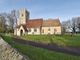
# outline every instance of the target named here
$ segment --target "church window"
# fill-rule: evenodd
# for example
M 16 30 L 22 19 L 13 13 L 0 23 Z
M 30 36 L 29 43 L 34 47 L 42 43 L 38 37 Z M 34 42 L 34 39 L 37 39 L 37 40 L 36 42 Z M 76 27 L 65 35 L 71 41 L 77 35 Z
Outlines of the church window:
M 37 29 L 35 27 L 34 32 L 37 32 Z
M 47 30 L 50 31 L 50 28 Z

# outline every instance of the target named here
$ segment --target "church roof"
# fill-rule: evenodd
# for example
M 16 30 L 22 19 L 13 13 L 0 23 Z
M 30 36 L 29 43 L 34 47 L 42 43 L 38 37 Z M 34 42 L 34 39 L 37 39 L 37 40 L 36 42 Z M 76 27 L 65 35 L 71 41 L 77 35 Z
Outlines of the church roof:
M 46 20 L 40 19 L 31 19 L 27 21 L 26 24 L 22 24 L 17 26 L 17 28 L 20 28 L 22 25 L 24 29 L 31 28 L 44 27 L 55 27 L 53 26 L 57 27 L 55 26 L 61 26 L 60 20 L 58 19 L 50 19 Z
M 27 21 L 26 27 L 28 28 L 32 28 L 41 27 L 43 22 L 43 19 L 31 19 Z
M 42 26 L 44 27 L 55 26 L 61 26 L 60 20 L 58 19 L 47 19 L 49 20 L 44 20 Z

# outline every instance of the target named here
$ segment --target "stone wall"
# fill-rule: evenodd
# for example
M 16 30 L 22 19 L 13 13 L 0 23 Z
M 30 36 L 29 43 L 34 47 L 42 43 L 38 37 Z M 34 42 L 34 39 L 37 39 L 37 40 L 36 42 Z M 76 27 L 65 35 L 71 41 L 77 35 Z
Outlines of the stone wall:
M 6 42 L 0 37 L 0 60 L 29 60 L 29 59 L 25 57 L 13 48 Z

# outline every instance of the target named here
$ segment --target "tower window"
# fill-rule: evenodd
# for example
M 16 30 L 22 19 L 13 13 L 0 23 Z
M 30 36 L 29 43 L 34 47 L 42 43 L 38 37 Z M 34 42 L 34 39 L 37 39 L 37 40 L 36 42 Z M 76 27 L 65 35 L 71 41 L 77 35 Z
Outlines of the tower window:
M 23 14 L 22 15 L 23 17 Z

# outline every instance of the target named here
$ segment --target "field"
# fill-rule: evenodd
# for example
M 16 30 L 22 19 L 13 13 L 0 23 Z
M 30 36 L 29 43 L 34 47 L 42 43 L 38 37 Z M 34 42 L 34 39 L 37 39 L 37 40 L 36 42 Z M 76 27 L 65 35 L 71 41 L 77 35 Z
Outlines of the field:
M 32 60 L 80 60 L 80 56 L 75 56 L 63 53 L 52 51 L 46 50 L 48 49 L 39 48 L 28 45 L 25 46 L 25 45 L 14 42 L 13 43 L 13 39 L 11 37 L 7 36 L 3 36 L 4 40 L 8 42 L 8 43 L 12 45 L 12 47 L 13 47 L 19 50 L 19 52 L 20 52 L 26 55 Z M 69 44 L 67 43 L 66 44 L 66 45 L 70 45 L 70 46 L 75 45 L 73 46 L 78 46 L 78 44 L 75 44 L 77 43 L 77 42 L 79 38 L 79 36 L 76 36 L 77 41 L 75 39 L 76 42 L 73 42 L 74 44 L 70 44 L 71 43 L 72 43 L 71 41 Z M 47 41 L 46 43 L 50 43 L 51 42 L 48 42 L 48 40 L 50 36 L 44 36 L 46 37 L 46 41 Z M 29 36 L 27 37 L 32 37 L 31 40 L 33 38 L 35 37 L 35 40 L 36 38 L 40 39 L 42 38 L 38 38 L 39 36 L 36 37 L 35 35 L 34 37 L 33 36 Z M 70 39 L 70 40 L 73 38 L 68 36 L 64 38 L 67 40 L 67 38 Z M 59 38 L 58 37 L 55 39 L 60 39 L 63 37 L 60 36 Z M 45 42 L 45 41 L 41 40 L 37 40 L 36 41 L 40 42 L 38 41 Z M 60 43 L 59 41 L 58 43 Z M 53 36 L 52 35 L 52 37 L 53 37 Z M 68 37 L 69 37 L 70 38 L 68 38 Z M 77 40 L 77 38 L 78 38 L 78 39 Z M 45 40 L 45 39 L 44 38 L 44 40 Z M 34 40 L 33 39 L 33 41 L 34 41 Z M 58 41 L 59 40 L 57 40 L 57 41 Z M 73 39 L 73 41 L 74 41 L 74 40 Z M 61 40 L 61 42 L 62 42 L 62 41 Z M 80 41 L 79 40 L 79 42 L 80 42 Z M 64 41 L 64 43 L 65 43 L 65 42 Z M 79 46 L 80 46 L 80 45 L 79 45 Z
M 56 44 L 60 46 L 67 46 L 80 47 L 80 35 L 72 35 L 74 36 L 68 35 L 62 35 L 64 36 L 60 35 L 55 36 L 51 35 L 29 35 L 21 37 L 26 40 L 30 40 L 29 41 L 31 40 L 32 41 L 44 43 L 51 44 L 55 43 Z

